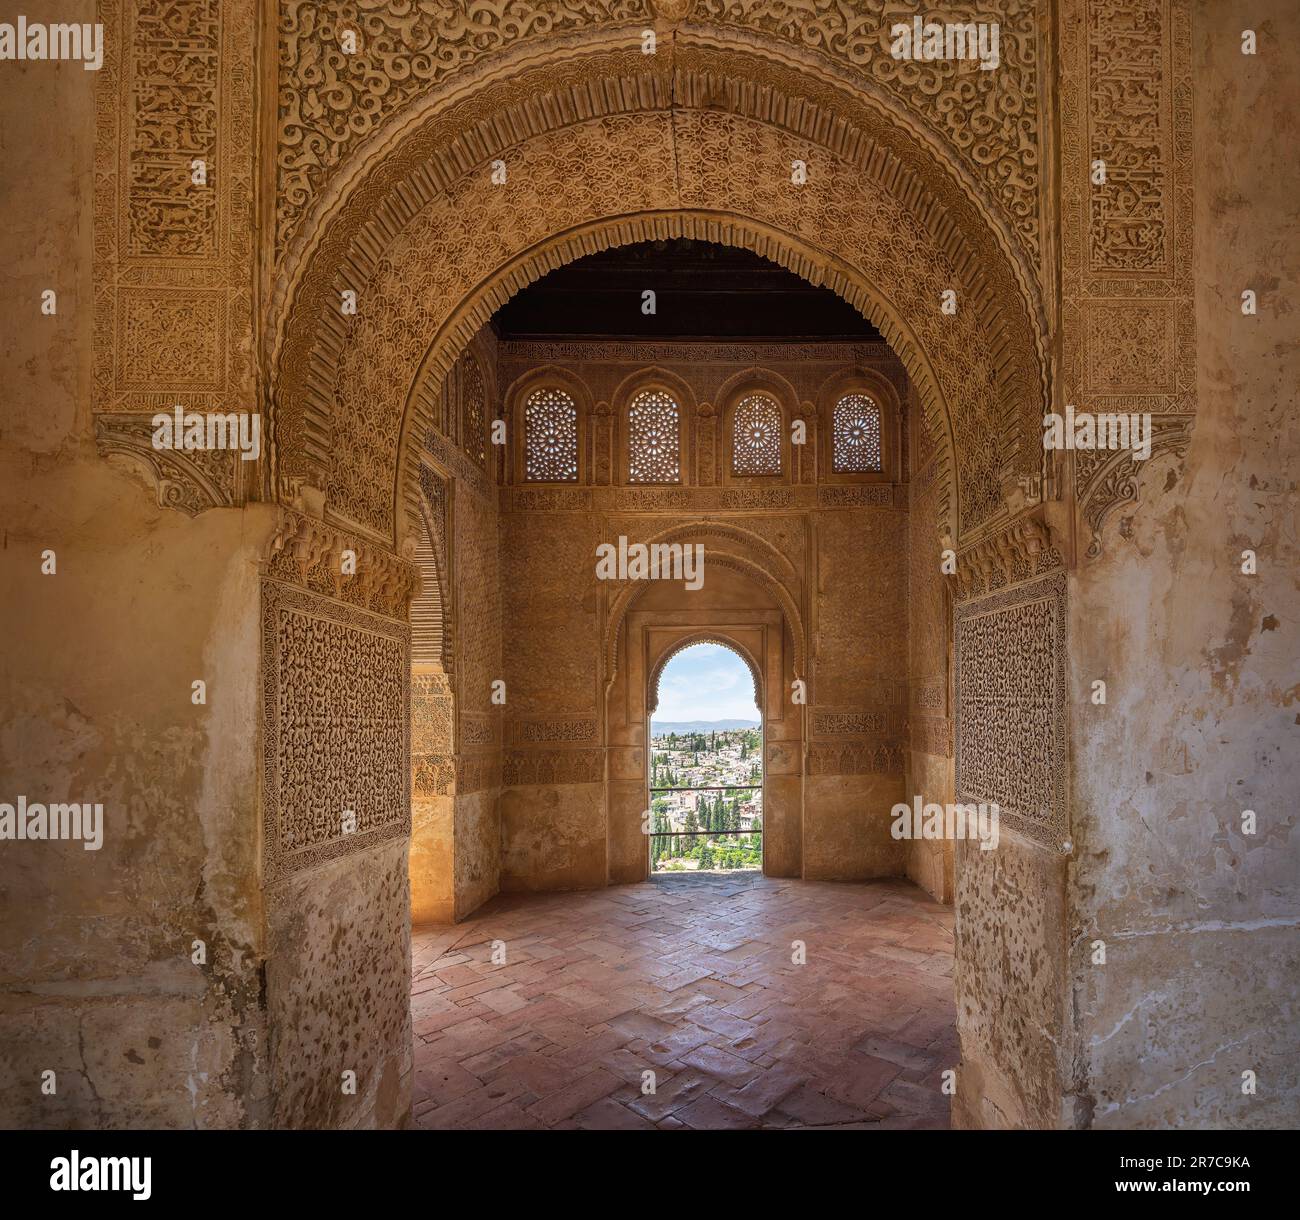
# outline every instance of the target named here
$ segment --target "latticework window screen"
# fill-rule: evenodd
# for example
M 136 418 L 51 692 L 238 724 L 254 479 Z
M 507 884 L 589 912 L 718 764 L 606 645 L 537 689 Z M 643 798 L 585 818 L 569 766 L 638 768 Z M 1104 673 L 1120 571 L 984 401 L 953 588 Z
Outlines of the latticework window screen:
M 782 466 L 781 412 L 778 404 L 765 394 L 746 395 L 737 405 L 732 418 L 732 474 L 739 476 L 780 475 Z
M 651 389 L 637 394 L 628 407 L 628 443 L 629 481 L 644 483 L 674 483 L 680 481 L 680 421 L 678 404 L 663 390 Z
M 576 481 L 578 476 L 578 413 L 573 398 L 563 390 L 552 387 L 543 387 L 534 391 L 526 400 L 524 414 L 525 479 L 529 481 L 554 482 Z
M 882 471 L 881 413 L 878 404 L 870 397 L 861 393 L 850 393 L 841 397 L 834 407 L 832 426 L 832 468 L 834 473 L 869 473 Z

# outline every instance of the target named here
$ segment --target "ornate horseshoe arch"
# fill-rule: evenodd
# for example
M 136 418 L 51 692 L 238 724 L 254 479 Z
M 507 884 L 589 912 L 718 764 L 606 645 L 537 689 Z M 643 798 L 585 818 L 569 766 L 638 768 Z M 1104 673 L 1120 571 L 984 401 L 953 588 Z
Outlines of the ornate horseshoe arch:
M 322 486 L 331 517 L 393 545 L 400 541 L 411 484 L 409 452 L 429 422 L 432 384 L 496 307 L 545 271 L 596 249 L 652 237 L 684 235 L 744 245 L 839 293 L 874 321 L 905 362 L 926 414 L 949 449 L 951 534 L 978 532 L 1004 514 L 1003 471 L 1042 461 L 1023 424 L 1038 411 L 1048 381 L 1037 290 L 1002 229 L 961 184 L 962 176 L 900 119 L 849 93 L 844 82 L 799 75 L 733 48 L 714 65 L 731 67 L 711 91 L 703 87 L 710 53 L 698 48 L 689 80 L 700 108 L 667 110 L 655 90 L 606 89 L 597 102 L 579 84 L 626 82 L 627 59 L 604 51 L 550 72 L 534 65 L 512 82 L 488 81 L 469 97 L 446 100 L 383 152 L 331 184 L 337 197 L 316 244 L 287 258 L 273 324 L 275 466 L 283 495 L 301 481 Z M 794 153 L 809 149 L 818 173 L 813 191 L 770 196 L 751 187 Z M 728 91 L 744 67 L 789 89 L 760 102 L 748 90 Z M 509 192 L 493 194 L 484 159 L 507 150 L 514 177 Z M 357 470 L 391 470 L 390 499 L 355 484 Z M 957 318 L 941 322 L 936 301 L 954 283 L 965 301 Z M 336 294 L 350 286 L 367 305 L 351 322 L 338 314 Z M 510 102 L 527 79 L 555 106 Z

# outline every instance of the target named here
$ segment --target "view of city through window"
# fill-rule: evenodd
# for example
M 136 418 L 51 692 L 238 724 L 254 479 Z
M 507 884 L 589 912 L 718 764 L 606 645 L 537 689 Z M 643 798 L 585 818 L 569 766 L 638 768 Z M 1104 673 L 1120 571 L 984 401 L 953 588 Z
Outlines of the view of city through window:
M 650 853 L 654 872 L 757 870 L 762 868 L 762 729 L 750 672 L 737 655 L 721 645 L 702 643 L 683 650 L 667 663 L 659 681 L 659 704 L 651 722 L 650 796 L 651 822 Z

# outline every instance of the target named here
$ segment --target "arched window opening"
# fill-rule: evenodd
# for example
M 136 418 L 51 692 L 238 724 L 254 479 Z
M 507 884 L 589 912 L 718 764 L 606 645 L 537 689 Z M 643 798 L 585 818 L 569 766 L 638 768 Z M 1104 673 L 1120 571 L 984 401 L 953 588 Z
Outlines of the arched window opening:
M 553 387 L 542 387 L 532 392 L 526 400 L 524 412 L 525 481 L 570 482 L 578 479 L 578 410 L 573 398 L 563 390 Z
M 678 404 L 667 392 L 655 388 L 638 393 L 630 403 L 627 414 L 629 483 L 676 483 L 680 481 L 680 415 Z
M 650 867 L 654 874 L 756 870 L 762 868 L 763 736 L 757 676 L 734 649 L 713 640 L 697 640 L 668 655 L 652 676 L 650 694 Z
M 767 394 L 753 393 L 742 398 L 736 406 L 732 420 L 732 474 L 740 477 L 778 475 L 782 474 L 782 424 L 780 407 Z
M 880 408 L 876 401 L 865 394 L 856 392 L 843 395 L 834 406 L 832 425 L 832 473 L 879 473 L 883 471 L 883 458 Z

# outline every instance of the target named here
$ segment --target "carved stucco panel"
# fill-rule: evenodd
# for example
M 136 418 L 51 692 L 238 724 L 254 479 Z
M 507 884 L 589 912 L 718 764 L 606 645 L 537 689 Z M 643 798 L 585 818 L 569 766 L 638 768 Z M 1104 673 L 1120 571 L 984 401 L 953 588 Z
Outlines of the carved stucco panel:
M 1131 451 L 1075 452 L 1076 495 L 1080 515 L 1090 537 L 1086 555 L 1091 559 L 1101 554 L 1104 524 L 1116 511 L 1137 501 L 1144 474 L 1154 458 L 1168 453 L 1182 458 L 1190 443 L 1193 418 L 1184 414 L 1152 417 L 1151 457 L 1143 461 L 1136 459 Z M 1121 520 L 1120 531 L 1122 537 L 1129 537 L 1127 520 Z M 1151 489 L 1155 495 L 1160 494 L 1157 486 Z
M 275 881 L 325 861 L 410 832 L 410 680 L 409 629 L 405 625 L 272 580 L 262 580 L 262 703 L 264 864 L 267 880 Z M 345 810 L 355 815 L 355 832 L 345 831 Z
M 134 4 L 100 0 L 98 18 L 105 26 L 105 63 L 96 84 L 97 126 L 94 221 L 95 316 L 93 405 L 97 412 L 154 410 L 180 402 L 190 409 L 250 410 L 253 391 L 252 330 L 253 152 L 253 34 L 256 16 L 253 0 L 142 0 Z M 194 162 L 201 162 L 206 181 L 194 182 Z
M 450 683 L 447 674 L 435 670 L 421 669 L 412 674 L 412 751 L 414 756 L 448 754 L 452 748 L 453 703 Z
M 423 95 L 437 89 L 454 75 L 539 44 L 563 45 L 622 28 L 633 46 L 655 13 L 672 18 L 689 11 L 689 24 L 676 35 L 685 45 L 698 29 L 707 41 L 761 39 L 772 52 L 797 64 L 820 61 L 832 73 L 863 80 L 955 152 L 1030 251 L 1037 249 L 1041 224 L 1040 0 L 1005 0 L 998 11 L 1000 68 L 986 73 L 952 61 L 899 61 L 890 56 L 891 13 L 885 0 L 864 0 L 852 6 L 820 0 L 710 0 L 652 5 L 643 0 L 455 0 L 400 5 L 392 0 L 279 0 L 276 248 L 282 249 L 299 218 L 351 150 Z M 990 19 L 980 5 L 952 5 L 955 19 Z M 355 54 L 342 51 L 341 34 L 350 30 L 358 42 Z
M 954 60 L 914 61 L 891 56 L 891 26 L 900 21 L 909 23 L 918 10 L 900 6 L 892 0 L 857 0 L 852 5 L 824 0 L 696 0 L 689 15 L 692 24 L 712 24 L 765 34 L 779 46 L 814 52 L 887 92 L 897 104 L 957 154 L 1003 210 L 1016 231 L 1031 251 L 1038 248 L 1041 220 L 1041 174 L 1040 51 L 1045 5 L 1042 0 L 1000 0 L 995 9 L 986 3 L 949 3 L 942 8 L 944 21 L 996 21 L 999 27 L 999 68 L 986 72 Z M 921 10 L 927 20 L 939 17 Z
M 159 506 L 176 508 L 190 516 L 212 508 L 232 505 L 238 502 L 244 472 L 238 452 L 231 450 L 171 450 L 153 448 L 152 416 L 105 413 L 95 419 L 95 433 L 98 452 L 108 458 L 125 457 L 148 469 L 155 486 Z
M 1088 410 L 1191 412 L 1195 410 L 1195 326 L 1193 264 L 1191 9 L 1189 0 L 1066 0 L 1060 26 L 1063 108 L 1062 240 L 1064 308 L 1063 387 L 1066 401 Z M 1105 183 L 1092 181 L 1096 162 L 1105 164 Z
M 566 743 L 570 742 L 585 743 L 597 741 L 599 725 L 595 717 L 570 717 L 566 718 L 529 719 L 516 721 L 512 726 L 511 737 L 514 742 L 521 744 L 542 744 L 556 742 Z
M 946 718 L 925 716 L 911 718 L 909 742 L 911 749 L 919 753 L 928 754 L 940 757 L 951 757 L 953 752 L 953 733 L 951 721 Z
M 996 803 L 1006 824 L 1057 851 L 1068 835 L 1067 771 L 1068 721 L 1066 658 L 1066 577 L 1060 573 L 962 605 L 956 610 L 954 631 L 956 788 L 959 801 Z
M 519 786 L 569 784 L 599 784 L 605 780 L 605 751 L 599 749 L 585 750 L 522 751 L 506 754 L 502 766 L 502 783 L 506 786 Z
M 418 586 L 419 576 L 414 564 L 371 542 L 357 538 L 315 518 L 283 508 L 266 557 L 266 575 L 395 619 L 407 619 L 410 600 Z M 355 571 L 344 572 L 345 551 L 353 553 Z
M 807 757 L 807 773 L 812 776 L 874 774 L 901 774 L 904 767 L 903 746 L 892 742 L 863 742 L 839 745 L 816 743 L 809 747 Z
M 485 60 L 520 44 L 553 45 L 555 38 L 612 23 L 638 22 L 643 26 L 652 15 L 647 0 L 381 0 L 278 0 L 277 246 L 282 247 L 298 218 L 348 152 L 416 97 Z M 356 53 L 344 52 L 341 35 L 350 30 L 356 40 Z

